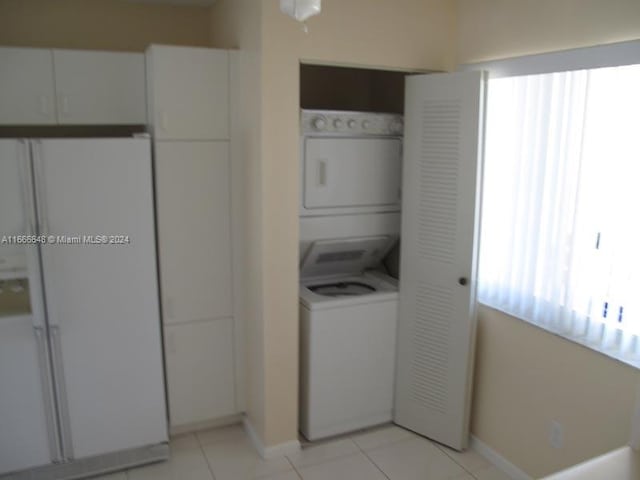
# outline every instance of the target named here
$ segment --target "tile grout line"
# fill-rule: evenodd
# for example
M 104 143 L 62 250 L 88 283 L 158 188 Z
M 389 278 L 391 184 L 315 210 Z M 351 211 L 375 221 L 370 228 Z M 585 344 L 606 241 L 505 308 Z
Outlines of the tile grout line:
M 321 464 L 348 457 L 349 456 L 354 455 L 358 452 L 350 452 L 348 453 L 342 453 L 330 458 L 320 461 L 312 463 L 302 466 L 302 468 L 313 467 Z M 334 443 L 334 440 L 328 440 L 330 441 L 320 443 L 314 446 L 312 442 L 308 442 L 309 448 L 312 448 L 326 444 Z M 354 443 L 357 449 L 359 449 L 358 445 L 349 437 L 345 437 L 335 441 L 340 441 L 349 440 Z M 288 457 L 289 456 L 285 455 L 290 462 L 293 463 Z M 303 449 L 299 450 L 302 451 Z
M 200 450 L 205 459 L 209 471 L 213 479 L 216 480 L 216 477 L 213 471 L 212 466 L 209 459 L 204 451 L 204 447 L 206 446 L 224 442 L 225 440 L 220 439 L 220 440 L 209 443 L 206 445 L 203 444 L 197 432 L 192 433 L 196 438 Z M 284 454 L 283 457 L 290 465 L 298 478 L 302 479 L 301 474 L 297 470 L 289 458 Z M 263 477 L 262 476 L 257 479 L 258 480 L 261 478 L 267 479 L 273 475 L 278 475 L 277 473 L 275 474 L 270 474 Z M 244 440 L 248 440 L 245 433 Z M 286 473 L 285 471 L 281 473 Z
M 351 440 L 355 443 L 357 447 L 363 455 L 367 458 L 370 463 L 374 465 L 376 469 L 378 469 L 387 480 L 391 480 L 389 476 L 382 470 L 380 466 L 378 466 L 360 446 L 356 441 L 351 438 Z M 390 444 L 392 444 L 397 442 L 393 442 Z
M 296 467 L 293 463 L 288 457 L 286 454 L 284 457 L 291 466 L 293 470 L 300 480 L 303 480 L 302 474 L 298 471 Z
M 401 438 L 369 449 L 370 451 L 374 451 L 383 448 L 416 438 L 419 438 L 427 441 L 438 449 L 442 453 L 456 464 L 470 476 L 474 479 L 477 480 L 476 474 L 447 453 L 446 448 L 438 443 L 426 437 L 421 436 L 411 432 L 413 435 L 406 438 Z M 389 478 L 369 456 L 365 450 L 361 448 L 359 444 L 351 437 L 350 438 L 368 459 L 384 474 L 386 478 Z
M 417 436 L 419 435 L 411 434 L 414 436 L 409 436 L 405 438 L 396 439 L 389 442 L 368 449 L 369 451 L 373 451 L 388 447 L 388 446 L 395 445 L 399 443 L 415 439 L 417 438 L 426 440 L 431 441 L 425 437 Z M 361 447 L 354 441 L 358 447 L 359 448 Z
M 199 449 L 205 460 L 208 469 L 211 475 L 212 479 L 212 480 L 216 480 L 216 477 L 213 471 L 212 467 L 206 454 L 205 454 L 203 446 L 201 441 L 196 431 L 192 433 L 195 437 L 199 447 Z
M 474 479 L 478 480 L 476 476 L 473 472 L 463 465 L 450 455 L 447 452 L 444 447 L 443 447 L 439 444 L 432 442 L 439 450 L 455 463 L 458 465 Z

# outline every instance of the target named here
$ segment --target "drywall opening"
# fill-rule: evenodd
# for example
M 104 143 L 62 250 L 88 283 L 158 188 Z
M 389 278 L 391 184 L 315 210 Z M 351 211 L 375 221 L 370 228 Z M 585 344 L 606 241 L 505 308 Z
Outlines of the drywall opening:
M 376 112 L 403 113 L 404 107 L 404 92 L 405 78 L 408 72 L 380 70 L 365 68 L 342 67 L 321 65 L 300 64 L 300 108 L 305 109 L 313 109 Z
M 300 109 L 351 111 L 404 114 L 405 79 L 407 75 L 419 73 L 368 68 L 307 64 L 302 63 L 300 67 Z M 398 243 L 380 264 L 379 268 L 387 274 L 395 278 L 399 278 L 399 269 L 400 247 Z

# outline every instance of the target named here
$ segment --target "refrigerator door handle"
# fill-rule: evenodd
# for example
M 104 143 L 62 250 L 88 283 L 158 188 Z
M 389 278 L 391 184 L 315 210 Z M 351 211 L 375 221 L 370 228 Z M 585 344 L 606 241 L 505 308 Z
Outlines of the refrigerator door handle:
M 40 264 L 38 252 L 38 247 L 35 245 L 26 245 L 25 250 L 28 271 L 29 293 L 32 311 L 31 316 L 32 324 L 34 328 L 45 328 L 46 324 L 45 317 L 44 294 L 42 286 L 42 279 L 40 273 Z
M 35 188 L 36 210 L 39 225 L 38 234 L 43 235 L 48 235 L 49 231 L 48 220 L 46 208 L 44 174 L 44 166 L 42 158 L 42 143 L 38 140 L 33 140 L 31 143 L 31 150 L 33 162 Z
M 54 463 L 60 463 L 63 457 L 62 450 L 59 438 L 57 434 L 58 428 L 53 385 L 49 374 L 47 345 L 45 328 L 42 326 L 33 326 L 34 334 L 36 338 L 37 346 L 37 353 L 42 387 L 48 438 L 49 444 L 51 461 Z
M 37 220 L 35 204 L 35 194 L 33 184 L 33 166 L 31 158 L 32 142 L 19 140 L 21 147 L 19 168 L 22 196 L 22 200 L 25 218 L 25 235 L 37 235 Z M 24 245 L 29 284 L 29 289 L 32 309 L 32 313 L 31 317 L 34 328 L 45 328 L 45 316 L 44 299 L 42 285 L 42 278 L 40 272 L 39 248 L 37 243 L 28 243 Z
M 54 375 L 56 387 L 56 393 L 59 417 L 59 428 L 62 446 L 63 457 L 65 461 L 69 461 L 73 460 L 73 449 L 71 437 L 71 430 L 65 382 L 60 334 L 60 326 L 54 325 L 49 327 Z

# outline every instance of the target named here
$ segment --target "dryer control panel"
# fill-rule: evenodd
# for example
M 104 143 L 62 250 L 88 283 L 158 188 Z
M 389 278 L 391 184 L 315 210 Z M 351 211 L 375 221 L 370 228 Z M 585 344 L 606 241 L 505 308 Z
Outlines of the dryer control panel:
M 402 115 L 397 114 L 317 110 L 301 110 L 301 129 L 303 135 L 339 135 L 360 137 L 365 136 L 391 136 L 398 137 L 402 136 L 404 127 Z
M 317 110 L 301 110 L 301 125 L 300 216 L 367 214 L 400 210 L 401 193 L 402 135 L 403 128 L 402 115 L 390 113 L 381 113 Z

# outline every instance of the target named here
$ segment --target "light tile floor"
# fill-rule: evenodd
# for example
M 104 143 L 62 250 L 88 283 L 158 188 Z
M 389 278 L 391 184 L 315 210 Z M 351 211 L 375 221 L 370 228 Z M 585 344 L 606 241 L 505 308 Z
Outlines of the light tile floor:
M 96 478 L 100 480 L 340 480 L 508 480 L 511 479 L 471 449 L 463 453 L 449 449 L 394 425 L 389 425 L 325 442 L 304 445 L 301 451 L 290 455 L 264 460 L 254 450 L 240 424 L 171 438 L 171 460 Z

